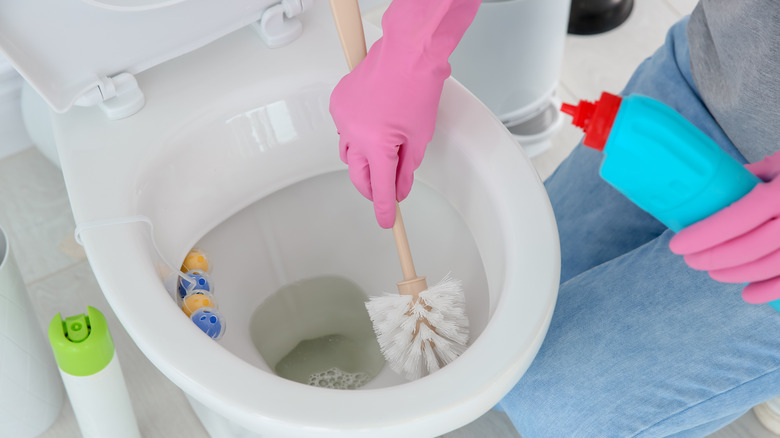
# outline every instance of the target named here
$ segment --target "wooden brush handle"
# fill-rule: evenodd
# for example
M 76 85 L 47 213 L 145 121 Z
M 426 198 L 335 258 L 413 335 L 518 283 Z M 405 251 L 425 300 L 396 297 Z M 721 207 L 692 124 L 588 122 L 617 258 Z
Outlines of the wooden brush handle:
M 416 273 L 411 253 L 399 204 L 396 201 L 396 217 L 392 229 L 403 275 L 404 281 L 397 283 L 399 293 L 406 295 L 416 295 L 427 289 L 427 283 L 424 277 L 418 277 Z
M 413 280 L 417 278 L 413 261 L 399 204 L 396 201 L 396 217 L 392 229 L 398 253 L 404 280 L 405 281 Z
M 359 7 L 358 0 L 330 0 L 330 5 L 345 56 L 350 70 L 354 69 L 357 64 L 365 58 L 367 52 L 365 39 Z
M 331 9 L 344 53 L 350 70 L 354 69 L 356 65 L 364 59 L 367 53 L 364 32 L 359 7 L 358 0 L 330 0 Z M 396 201 L 396 218 L 392 228 L 402 270 L 404 281 L 396 283 L 400 294 L 415 296 L 428 288 L 425 277 L 418 277 L 415 270 L 399 204 Z

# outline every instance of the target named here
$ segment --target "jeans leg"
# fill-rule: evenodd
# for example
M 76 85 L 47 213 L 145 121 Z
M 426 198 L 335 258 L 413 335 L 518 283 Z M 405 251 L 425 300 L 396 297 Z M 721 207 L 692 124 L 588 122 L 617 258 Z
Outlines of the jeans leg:
M 740 417 L 746 413 L 744 412 L 739 412 L 735 414 L 727 415 L 726 417 L 711 421 L 688 430 L 673 434 L 668 438 L 698 438 L 710 435 L 735 421 Z
M 689 269 L 682 259 L 668 251 L 668 242 L 673 233 L 669 230 L 641 247 L 580 274 L 562 285 L 550 328 L 539 353 L 521 380 L 500 403 L 523 437 L 664 437 L 692 430 L 742 412 L 780 392 L 780 316 L 770 307 L 747 304 L 740 298 L 741 285 L 715 282 L 705 273 Z
M 545 183 L 558 226 L 561 250 L 561 282 L 565 282 L 578 274 L 627 252 L 656 237 L 667 227 L 635 205 L 601 178 L 598 173 L 602 157 L 601 152 L 579 145 Z

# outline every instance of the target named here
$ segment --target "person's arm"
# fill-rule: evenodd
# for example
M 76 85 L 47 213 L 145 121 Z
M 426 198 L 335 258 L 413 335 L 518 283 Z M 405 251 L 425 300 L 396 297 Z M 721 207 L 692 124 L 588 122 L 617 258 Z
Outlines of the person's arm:
M 365 59 L 335 87 L 331 97 L 330 110 L 340 136 L 340 158 L 348 165 L 350 178 L 358 191 L 373 202 L 378 223 L 384 228 L 391 228 L 395 219 L 395 202 L 403 200 L 409 194 L 413 181 L 413 173 L 419 166 L 434 132 L 437 110 L 444 82 L 451 70 L 448 59 L 475 16 L 482 0 L 392 0 L 382 19 L 383 35 L 370 49 Z

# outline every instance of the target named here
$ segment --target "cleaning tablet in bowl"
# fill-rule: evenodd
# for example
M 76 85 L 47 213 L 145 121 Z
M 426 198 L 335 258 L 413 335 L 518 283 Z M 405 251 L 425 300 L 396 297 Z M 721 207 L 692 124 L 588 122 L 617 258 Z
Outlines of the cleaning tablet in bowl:
M 210 278 L 206 272 L 198 270 L 192 270 L 185 273 L 185 277 L 190 279 L 180 278 L 178 290 L 181 298 L 184 298 L 190 292 L 194 290 L 204 290 L 209 292 L 213 292 Z
M 216 309 L 208 307 L 203 307 L 193 312 L 190 318 L 202 331 L 215 340 L 220 338 L 223 334 L 225 330 L 225 323 L 220 313 Z
M 191 316 L 193 312 L 201 308 L 207 307 L 216 308 L 216 304 L 211 293 L 203 290 L 197 290 L 197 289 L 188 293 L 182 302 L 182 309 L 187 316 Z
M 187 272 L 195 270 L 206 272 L 208 272 L 209 268 L 209 262 L 205 252 L 201 249 L 197 248 L 193 248 L 187 255 L 184 260 L 181 267 L 181 271 L 186 273 Z

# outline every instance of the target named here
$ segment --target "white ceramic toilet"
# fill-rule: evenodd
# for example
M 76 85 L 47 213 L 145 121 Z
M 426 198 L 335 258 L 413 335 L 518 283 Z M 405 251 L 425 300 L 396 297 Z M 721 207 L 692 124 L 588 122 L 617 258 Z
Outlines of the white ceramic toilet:
M 328 111 L 329 92 L 347 70 L 327 2 L 282 2 L 282 7 L 304 6 L 299 26 L 287 16 L 277 23 L 290 40 L 273 50 L 246 19 L 266 16 L 275 2 L 220 2 L 193 0 L 163 2 L 30 0 L 52 9 L 26 8 L 23 2 L 0 0 L 0 47 L 53 109 L 51 123 L 74 215 L 89 261 L 111 308 L 148 359 L 187 394 L 211 436 L 240 437 L 433 437 L 467 424 L 492 408 L 526 371 L 544 338 L 557 296 L 559 269 L 557 231 L 545 191 L 532 165 L 500 121 L 466 89 L 450 78 L 444 87 L 435 134 L 408 199 L 401 204 L 418 272 L 434 281 L 450 272 L 463 281 L 471 327 L 471 343 L 463 355 L 436 373 L 409 383 L 385 367 L 367 384 L 356 390 L 318 388 L 282 378 L 274 370 L 274 361 L 259 351 L 258 337 L 279 352 L 310 336 L 323 336 L 338 328 L 345 315 L 331 317 L 327 300 L 317 303 L 320 325 L 291 311 L 288 318 L 257 320 L 258 311 L 278 290 L 313 278 L 334 277 L 347 280 L 368 295 L 394 291 L 401 276 L 391 232 L 377 227 L 371 205 L 352 187 L 337 151 L 338 138 Z M 115 30 L 137 29 L 141 49 L 158 50 L 154 43 L 193 21 L 209 32 L 172 51 L 126 62 L 122 55 L 91 65 L 93 75 L 76 80 L 38 58 L 22 35 L 35 30 L 10 25 L 9 12 L 17 19 L 43 10 L 47 19 L 104 18 Z M 178 267 L 193 245 L 205 250 L 213 264 L 214 296 L 226 325 L 224 337 L 213 341 L 185 316 L 172 295 L 170 265 Z M 124 46 L 124 38 L 83 30 L 101 46 Z M 74 28 L 72 23 L 51 30 L 50 44 Z M 109 81 L 117 88 L 120 101 L 102 100 Z M 381 31 L 365 23 L 369 44 Z M 230 26 L 220 16 L 234 14 Z

